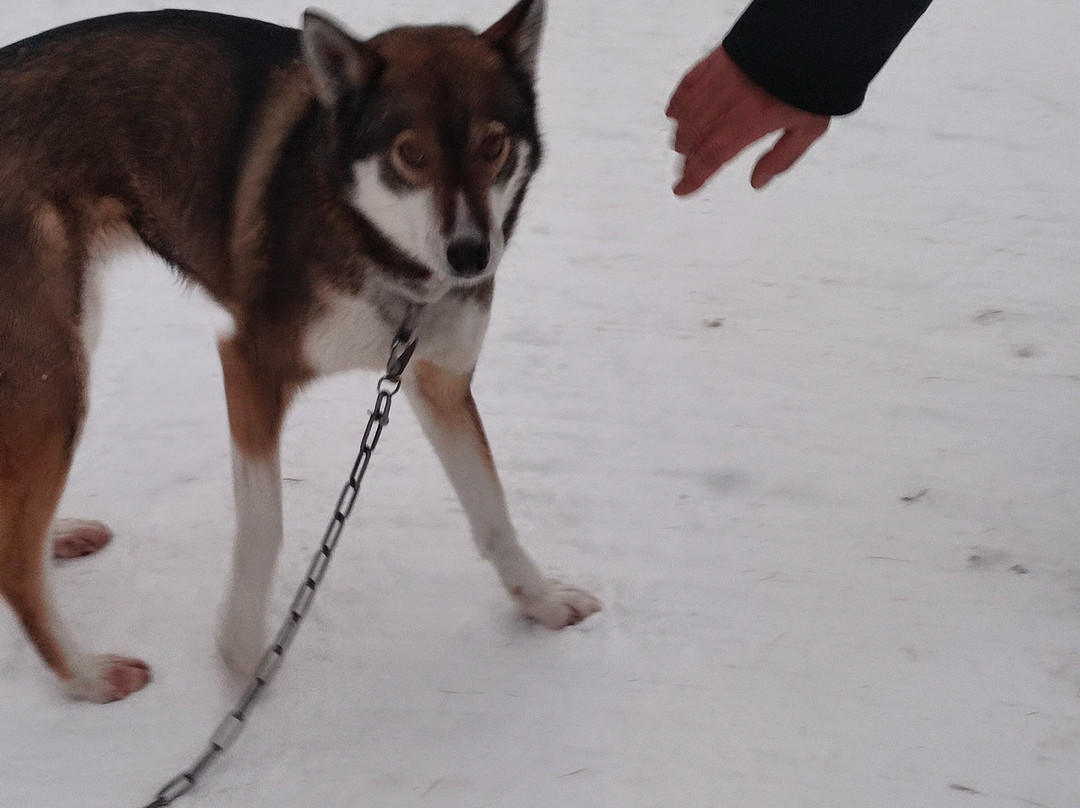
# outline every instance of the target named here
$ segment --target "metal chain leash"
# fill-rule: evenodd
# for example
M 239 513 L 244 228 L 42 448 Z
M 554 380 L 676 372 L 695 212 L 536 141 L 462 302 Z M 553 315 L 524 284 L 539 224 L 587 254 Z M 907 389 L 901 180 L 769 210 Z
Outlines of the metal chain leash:
M 232 746 L 244 728 L 248 712 L 277 673 L 302 621 L 306 617 L 358 495 L 360 486 L 388 418 L 393 397 L 400 389 L 402 375 L 416 346 L 415 337 L 408 328 L 403 328 L 395 339 L 385 373 L 377 383 L 378 396 L 364 432 L 360 450 L 348 479 L 338 498 L 333 516 L 326 530 L 320 546 L 309 565 L 305 578 L 294 597 L 287 617 L 259 664 L 242 696 L 214 731 L 205 750 L 192 765 L 168 782 L 145 808 L 164 808 L 191 790 L 208 767 Z

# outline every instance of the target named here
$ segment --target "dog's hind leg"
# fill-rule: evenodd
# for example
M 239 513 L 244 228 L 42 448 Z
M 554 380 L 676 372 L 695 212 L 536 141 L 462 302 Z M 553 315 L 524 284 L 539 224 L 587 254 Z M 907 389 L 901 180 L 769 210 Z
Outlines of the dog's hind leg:
M 98 551 L 111 541 L 114 533 L 101 521 L 64 518 L 55 520 L 49 529 L 49 539 L 54 559 L 71 559 L 86 556 Z M 93 254 L 84 267 L 80 306 L 79 328 L 84 354 L 89 357 L 94 351 L 100 339 L 102 322 L 103 298 L 101 259 Z
M 257 371 L 238 338 L 221 341 L 219 348 L 223 371 L 232 443 L 232 460 L 236 517 L 236 532 L 230 579 L 222 607 L 217 634 L 218 647 L 226 663 L 236 672 L 246 674 L 253 671 L 266 647 L 266 613 L 278 555 L 283 539 L 279 434 L 288 396 L 282 383 L 270 381 L 274 374 Z
M 17 441 L 8 440 L 0 458 L 0 592 L 12 607 L 31 640 L 46 663 L 57 674 L 70 696 L 103 703 L 120 699 L 141 688 L 149 681 L 150 673 L 146 664 L 138 660 L 112 656 L 88 656 L 79 650 L 59 620 L 48 588 L 49 524 L 63 488 L 71 456 L 71 430 L 63 427 L 26 430 L 25 424 Z
M 558 629 L 577 623 L 601 608 L 600 602 L 586 591 L 545 578 L 519 542 L 509 516 L 503 490 L 470 388 L 470 377 L 454 375 L 428 361 L 418 360 L 412 373 L 406 376 L 406 393 L 467 514 L 474 539 L 482 556 L 494 565 L 504 585 L 526 616 L 551 629 Z
M 86 338 L 80 331 L 80 285 L 86 257 L 79 248 L 81 228 L 72 212 L 43 203 L 32 216 L 16 212 L 13 206 L 0 209 L 0 487 L 0 593 L 11 606 L 39 653 L 73 697 L 102 702 L 122 698 L 144 686 L 150 679 L 149 668 L 139 660 L 110 656 L 91 656 L 82 652 L 61 623 L 47 584 L 53 547 L 48 529 L 66 480 L 84 414 L 86 375 Z

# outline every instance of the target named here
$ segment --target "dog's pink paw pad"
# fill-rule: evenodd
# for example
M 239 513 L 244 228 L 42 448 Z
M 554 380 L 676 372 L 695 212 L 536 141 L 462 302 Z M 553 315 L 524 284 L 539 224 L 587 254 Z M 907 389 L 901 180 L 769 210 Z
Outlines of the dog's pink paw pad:
M 70 559 L 90 555 L 105 546 L 113 537 L 112 531 L 101 522 L 63 519 L 57 521 L 50 530 L 53 547 L 53 557 L 59 559 Z
M 64 682 L 65 689 L 70 697 L 96 703 L 107 703 L 123 699 L 146 686 L 152 678 L 150 667 L 140 659 L 111 655 L 97 655 L 83 660 L 75 674 Z
M 105 668 L 102 679 L 103 691 L 103 702 L 120 700 L 143 688 L 151 681 L 152 675 L 149 666 L 142 660 L 123 657 L 110 656 L 100 658 Z

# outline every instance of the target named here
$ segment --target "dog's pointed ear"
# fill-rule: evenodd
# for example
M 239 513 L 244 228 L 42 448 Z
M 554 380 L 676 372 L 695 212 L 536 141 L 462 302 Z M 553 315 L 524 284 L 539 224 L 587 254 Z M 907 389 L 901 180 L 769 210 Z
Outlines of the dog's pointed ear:
M 301 44 L 303 60 L 313 77 L 317 95 L 322 106 L 333 109 L 342 96 L 349 92 L 365 87 L 375 76 L 382 64 L 381 58 L 370 46 L 354 38 L 339 24 L 323 12 L 309 8 L 303 14 Z
M 503 17 L 482 33 L 481 37 L 493 47 L 501 52 L 530 77 L 535 77 L 541 34 L 544 23 L 546 0 L 519 0 Z

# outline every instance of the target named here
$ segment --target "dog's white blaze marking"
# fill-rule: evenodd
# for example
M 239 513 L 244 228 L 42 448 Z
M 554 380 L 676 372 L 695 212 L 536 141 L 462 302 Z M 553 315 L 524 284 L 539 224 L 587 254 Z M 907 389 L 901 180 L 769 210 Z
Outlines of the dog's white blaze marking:
M 461 239 L 483 240 L 483 232 L 476 222 L 469 208 L 464 193 L 459 193 L 455 202 L 455 213 L 454 226 L 449 241 L 453 241 Z
M 423 188 L 397 193 L 385 185 L 380 176 L 379 158 L 373 157 L 355 163 L 353 169 L 355 185 L 351 201 L 354 207 L 378 228 L 398 249 L 424 266 L 442 274 L 448 274 L 450 270 L 446 256 L 446 240 L 441 231 L 440 218 L 432 192 Z
M 362 297 L 339 292 L 325 294 L 325 309 L 321 316 L 308 327 L 304 343 L 304 354 L 312 369 L 320 376 L 362 367 L 376 369 L 386 362 L 392 335 L 373 306 Z
M 278 554 L 283 538 L 280 463 L 277 454 L 267 459 L 257 460 L 246 457 L 234 445 L 232 453 L 236 523 L 236 533 L 230 585 L 226 592 L 219 626 L 218 641 L 227 662 L 245 670 L 256 663 L 264 648 L 265 615 Z

